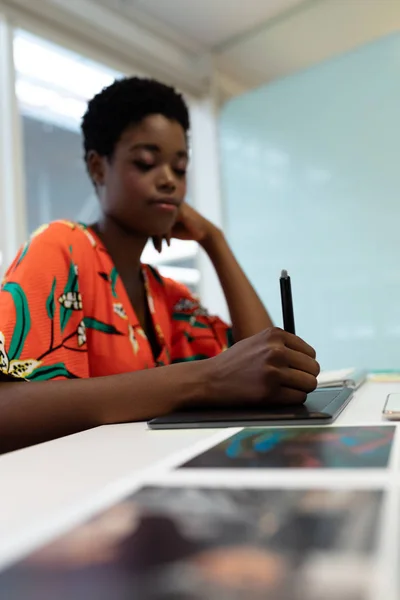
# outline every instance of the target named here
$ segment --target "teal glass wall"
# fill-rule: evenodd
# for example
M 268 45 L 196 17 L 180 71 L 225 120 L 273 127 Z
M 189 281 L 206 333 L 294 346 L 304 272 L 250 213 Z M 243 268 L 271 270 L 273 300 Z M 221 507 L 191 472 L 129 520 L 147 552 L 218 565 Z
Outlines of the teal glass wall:
M 395 34 L 307 70 L 234 99 L 223 108 L 220 121 L 220 132 L 223 190 L 227 233 L 240 261 L 270 310 L 275 323 L 282 325 L 278 279 L 282 268 L 291 274 L 298 333 L 317 348 L 321 364 L 326 369 L 350 366 L 377 368 L 400 368 L 400 34 Z

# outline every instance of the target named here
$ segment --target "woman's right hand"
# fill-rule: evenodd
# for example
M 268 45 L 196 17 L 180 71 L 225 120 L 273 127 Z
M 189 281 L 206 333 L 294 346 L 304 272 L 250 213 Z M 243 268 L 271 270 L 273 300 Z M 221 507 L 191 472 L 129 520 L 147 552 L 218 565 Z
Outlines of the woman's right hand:
M 271 328 L 239 342 L 227 351 L 208 361 L 209 377 L 208 382 L 207 397 L 213 400 L 226 402 L 230 404 L 238 403 L 296 405 L 304 403 L 308 394 L 317 387 L 317 379 L 320 369 L 314 349 L 298 337 L 278 328 Z

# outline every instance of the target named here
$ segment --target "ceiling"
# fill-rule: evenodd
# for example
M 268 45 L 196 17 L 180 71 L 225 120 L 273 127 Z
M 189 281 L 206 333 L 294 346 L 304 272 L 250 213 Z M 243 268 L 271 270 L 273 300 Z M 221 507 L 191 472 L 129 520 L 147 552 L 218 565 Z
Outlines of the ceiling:
M 120 0 L 120 10 L 134 11 L 139 10 L 161 21 L 182 35 L 190 38 L 199 44 L 209 49 L 229 41 L 236 36 L 268 22 L 272 18 L 300 3 L 304 0 L 166 0 Z
M 400 31 L 400 0 L 141 0 L 97 0 L 102 4 L 149 29 L 179 46 L 199 53 L 212 51 L 216 65 L 222 75 L 222 80 L 229 96 L 305 68 L 392 32 Z
M 261 30 L 248 37 L 244 37 L 239 43 L 226 45 L 220 48 L 218 54 L 218 66 L 223 72 L 235 78 L 237 73 L 245 87 L 255 87 L 272 80 L 309 67 L 330 58 L 347 52 L 382 36 L 400 31 L 400 0 L 318 0 L 302 3 L 301 10 L 293 11 L 284 18 L 268 24 Z

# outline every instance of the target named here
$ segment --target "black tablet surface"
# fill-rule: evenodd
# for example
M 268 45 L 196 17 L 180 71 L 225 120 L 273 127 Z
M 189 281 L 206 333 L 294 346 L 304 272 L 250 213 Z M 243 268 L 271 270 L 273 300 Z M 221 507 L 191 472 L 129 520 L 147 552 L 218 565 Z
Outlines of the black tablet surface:
M 304 405 L 292 407 L 267 407 L 263 409 L 248 409 L 240 408 L 230 409 L 192 410 L 172 413 L 168 415 L 151 420 L 148 424 L 151 429 L 209 428 L 240 427 L 281 425 L 318 424 L 328 424 L 334 421 L 350 400 L 353 392 L 349 387 L 321 389 L 309 394 Z

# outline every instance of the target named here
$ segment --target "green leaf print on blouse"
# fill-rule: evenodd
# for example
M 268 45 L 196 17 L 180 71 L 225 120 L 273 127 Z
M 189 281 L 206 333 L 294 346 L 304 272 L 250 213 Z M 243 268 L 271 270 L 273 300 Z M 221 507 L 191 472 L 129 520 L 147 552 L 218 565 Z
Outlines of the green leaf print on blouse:
M 113 297 L 116 298 L 117 298 L 116 287 L 116 285 L 118 277 L 118 273 L 115 267 L 114 266 L 110 274 L 111 289 Z
M 61 332 L 64 332 L 67 325 L 74 310 L 82 310 L 82 300 L 79 292 L 78 273 L 77 267 L 71 260 L 69 270 L 68 279 L 63 293 L 58 300 L 61 306 L 60 309 L 60 324 Z
M 26 296 L 21 286 L 17 283 L 9 282 L 4 285 L 3 290 L 9 292 L 13 298 L 16 314 L 16 323 L 9 348 L 8 357 L 10 361 L 18 359 L 22 352 L 26 338 L 30 330 L 31 324 L 30 312 Z
M 107 324 L 98 320 L 94 318 L 89 317 L 85 317 L 83 321 L 84 324 L 87 329 L 92 329 L 106 334 L 117 335 L 124 335 L 115 328 L 115 326 Z
M 29 249 L 30 245 L 30 241 L 28 242 L 26 242 L 24 246 L 20 256 L 16 264 L 17 267 L 22 261 L 26 255 Z
M 173 308 L 172 319 L 175 321 L 181 321 L 189 323 L 192 327 L 202 329 L 208 329 L 209 325 L 198 320 L 198 317 L 208 317 L 208 311 L 202 307 L 196 299 L 185 298 L 181 298 L 175 305 Z
M 75 379 L 78 377 L 70 372 L 66 367 L 64 363 L 54 363 L 56 364 L 41 367 L 37 368 L 30 374 L 26 378 L 30 381 L 42 381 L 49 380 L 53 379 L 57 377 L 63 377 L 69 379 Z
M 51 320 L 54 319 L 55 309 L 55 302 L 54 295 L 56 284 L 56 278 L 54 278 L 51 290 L 46 302 L 46 308 L 48 316 Z
M 10 282 L 4 285 L 3 290 L 9 292 L 13 298 L 16 314 L 16 322 L 8 352 L 6 350 L 6 342 L 4 334 L 0 331 L 0 370 L 5 374 L 20 378 L 26 378 L 40 366 L 41 361 L 32 358 L 23 360 L 19 360 L 28 334 L 31 327 L 31 320 L 29 308 L 26 296 L 22 288 L 18 283 Z
M 201 322 L 197 320 L 195 315 L 191 314 L 179 313 L 176 313 L 176 312 L 172 314 L 172 319 L 176 321 L 182 321 L 187 322 L 193 327 L 203 329 L 208 329 L 209 327 L 208 325 Z

